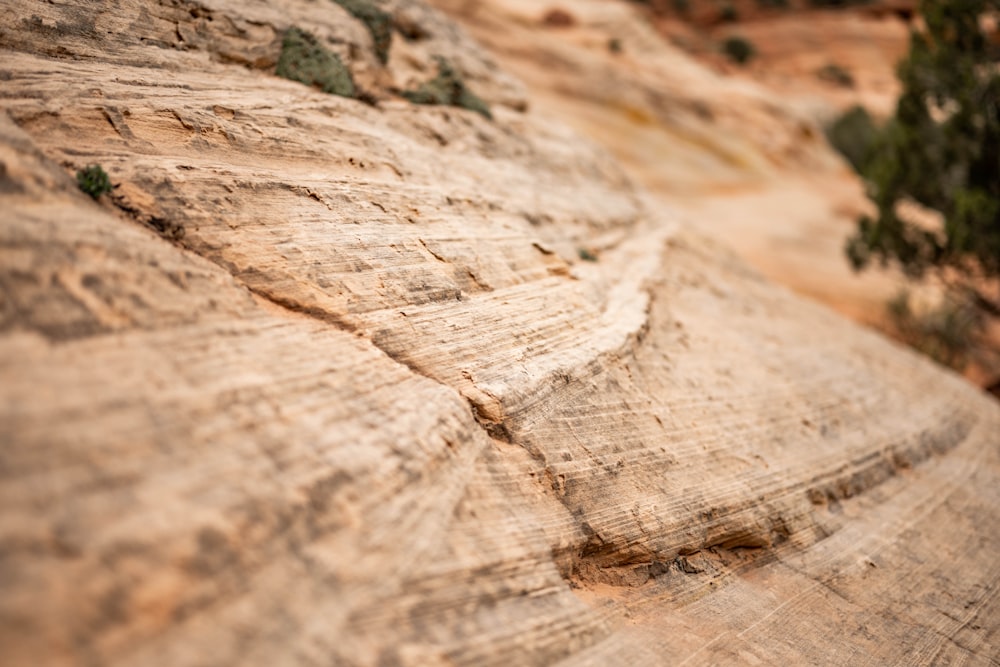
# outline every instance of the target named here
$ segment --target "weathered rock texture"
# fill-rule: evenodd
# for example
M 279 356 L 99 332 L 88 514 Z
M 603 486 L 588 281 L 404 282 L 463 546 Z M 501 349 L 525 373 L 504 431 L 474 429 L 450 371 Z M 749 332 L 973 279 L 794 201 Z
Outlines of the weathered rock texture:
M 544 21 L 547 9 L 558 5 L 527 0 L 432 0 L 460 22 L 530 88 L 532 108 L 565 123 L 612 152 L 628 174 L 710 236 L 723 240 L 765 277 L 822 302 L 853 319 L 891 330 L 885 306 L 908 282 L 900 272 L 853 272 L 842 253 L 860 215 L 873 213 L 857 174 L 827 145 L 822 124 L 859 101 L 884 115 L 892 111 L 898 89 L 893 73 L 896 60 L 905 53 L 908 31 L 902 21 L 867 19 L 852 12 L 807 12 L 778 10 L 769 18 L 720 27 L 717 36 L 694 33 L 683 40 L 687 50 L 702 42 L 715 53 L 723 36 L 734 31 L 751 39 L 760 54 L 746 68 L 724 63 L 722 54 L 702 54 L 699 60 L 658 34 L 638 3 L 601 0 L 573 0 L 571 26 L 551 26 Z M 815 71 L 832 62 L 848 67 L 857 84 L 849 89 L 828 84 Z
M 386 3 L 398 26 L 384 67 L 364 26 L 334 2 L 134 1 L 48 4 L 14 1 L 0 17 L 0 197 L 0 643 L 4 665 L 332 665 L 995 664 L 1000 640 L 1000 407 L 961 380 L 756 276 L 723 250 L 673 222 L 627 180 L 607 155 L 529 110 L 523 90 L 449 22 L 417 2 Z M 347 65 L 372 104 L 334 96 L 273 76 L 282 34 L 293 25 L 317 35 Z M 494 121 L 464 108 L 414 106 L 394 94 L 435 76 L 435 54 L 450 59 L 473 92 L 490 104 Z M 116 189 L 96 204 L 76 189 L 72 171 L 93 162 L 108 170 Z

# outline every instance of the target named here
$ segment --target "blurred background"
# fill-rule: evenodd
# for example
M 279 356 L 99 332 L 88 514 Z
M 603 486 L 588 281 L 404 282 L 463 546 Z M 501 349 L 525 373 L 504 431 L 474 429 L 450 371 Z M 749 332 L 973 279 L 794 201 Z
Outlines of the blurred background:
M 531 104 L 601 144 L 661 205 L 731 248 L 765 276 L 915 348 L 993 392 L 1000 393 L 1000 292 L 1000 228 L 998 135 L 997 2 L 983 1 L 920 3 L 910 0 L 487 0 L 434 0 L 433 4 L 453 16 L 529 87 Z M 905 123 L 896 119 L 900 96 L 911 102 Z

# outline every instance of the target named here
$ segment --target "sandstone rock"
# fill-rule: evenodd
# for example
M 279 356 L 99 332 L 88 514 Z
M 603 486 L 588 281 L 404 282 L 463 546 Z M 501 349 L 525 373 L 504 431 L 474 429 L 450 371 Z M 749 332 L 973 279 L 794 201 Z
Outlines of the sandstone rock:
M 611 152 L 629 175 L 704 233 L 722 241 L 767 278 L 829 306 L 852 319 L 893 332 L 885 305 L 913 285 L 899 270 L 852 272 L 842 250 L 860 215 L 872 212 L 862 181 L 824 139 L 823 125 L 849 105 L 862 103 L 881 116 L 893 110 L 898 89 L 894 76 L 894 64 L 905 52 L 909 32 L 902 21 L 875 19 L 855 11 L 771 10 L 773 17 L 738 23 L 738 33 L 750 39 L 759 53 L 751 68 L 723 65 L 716 46 L 734 29 L 726 26 L 711 34 L 694 31 L 687 22 L 664 25 L 637 3 L 578 0 L 574 5 L 576 26 L 553 31 L 537 22 L 538 4 L 522 0 L 433 0 L 486 45 L 501 63 L 529 85 L 533 108 L 562 121 Z M 850 90 L 831 86 L 817 77 L 816 70 L 831 61 L 849 67 L 858 84 Z M 618 40 L 620 53 L 609 52 L 609 40 Z M 705 9 L 719 11 L 720 2 L 705 3 Z M 688 33 L 675 34 L 681 25 Z
M 0 444 L 0 646 L 9 665 L 483 665 L 808 664 L 989 662 L 1000 644 L 997 587 L 1000 407 L 949 373 L 761 279 L 727 251 L 671 219 L 602 152 L 554 121 L 524 110 L 523 89 L 441 15 L 415 2 L 383 4 L 404 18 L 383 68 L 364 27 L 334 2 L 124 1 L 116 3 L 15 4 L 0 18 L 3 94 L 0 122 Z M 373 100 L 346 100 L 273 75 L 282 33 L 294 24 L 328 42 Z M 494 121 L 465 108 L 412 106 L 395 94 L 415 71 L 432 77 L 434 55 L 448 59 L 493 110 Z M 96 203 L 75 188 L 73 172 L 95 162 L 104 166 L 116 188 Z

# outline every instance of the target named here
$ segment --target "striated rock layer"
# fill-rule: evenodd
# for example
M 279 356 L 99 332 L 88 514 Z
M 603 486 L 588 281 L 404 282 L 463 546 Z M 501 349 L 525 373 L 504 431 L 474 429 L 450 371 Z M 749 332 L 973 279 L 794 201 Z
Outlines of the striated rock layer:
M 0 288 L 0 647 L 5 665 L 337 665 L 995 664 L 1000 645 L 1000 407 L 959 378 L 759 278 L 724 250 L 680 225 L 632 185 L 607 155 L 529 109 L 523 88 L 442 16 L 416 2 L 386 2 L 395 32 L 384 66 L 362 21 L 332 1 L 186 0 L 36 3 L 13 0 L 0 18 Z M 274 75 L 283 34 L 291 26 L 310 32 L 347 66 L 365 102 L 331 95 Z M 494 117 L 453 106 L 415 106 L 398 95 L 434 77 L 443 56 Z M 115 189 L 95 203 L 77 189 L 72 172 L 95 162 L 109 171 Z

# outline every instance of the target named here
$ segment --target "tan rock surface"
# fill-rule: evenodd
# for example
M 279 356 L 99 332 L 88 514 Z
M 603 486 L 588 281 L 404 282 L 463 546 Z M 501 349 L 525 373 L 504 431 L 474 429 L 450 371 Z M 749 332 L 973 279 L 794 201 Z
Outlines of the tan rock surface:
M 14 3 L 0 18 L 2 109 L 0 117 L 0 587 L 0 648 L 10 665 L 380 665 L 945 664 L 992 664 L 999 648 L 1000 407 L 958 378 L 758 277 L 731 254 L 680 224 L 628 180 L 609 155 L 526 106 L 525 90 L 442 16 L 415 2 L 392 3 L 398 21 L 421 39 L 395 38 L 387 67 L 380 67 L 364 27 L 331 2 Z M 343 57 L 378 106 L 327 95 L 272 75 L 282 34 L 292 24 L 311 30 Z M 435 53 L 448 56 L 493 109 L 495 121 L 452 107 L 415 107 L 390 92 L 433 76 Z M 96 204 L 76 189 L 71 172 L 95 161 L 108 169 L 116 189 Z
M 907 27 L 899 19 L 844 12 L 783 10 L 752 20 L 700 30 L 676 21 L 656 22 L 634 3 L 599 0 L 578 0 L 572 4 L 573 26 L 552 28 L 541 20 L 547 7 L 561 5 L 520 0 L 434 0 L 434 4 L 454 15 L 510 69 L 529 85 L 534 109 L 561 120 L 612 152 L 629 174 L 704 233 L 722 241 L 766 277 L 825 304 L 858 321 L 884 327 L 885 305 L 907 283 L 898 272 L 853 273 L 842 253 L 846 237 L 855 229 L 857 216 L 870 206 L 858 178 L 824 141 L 822 124 L 850 105 L 861 102 L 878 114 L 889 114 L 898 91 L 894 78 L 894 61 L 906 51 Z M 730 64 L 717 51 L 719 42 L 729 34 L 746 35 L 760 54 L 746 68 Z M 849 89 L 822 82 L 815 71 L 832 62 L 849 69 L 857 84 Z M 684 44 L 696 57 L 659 36 L 657 27 Z M 703 3 L 699 10 L 717 11 L 720 3 Z M 618 40 L 620 52 L 609 50 L 611 40 Z
M 874 213 L 860 178 L 824 139 L 824 127 L 851 105 L 862 104 L 878 118 L 892 114 L 898 92 L 894 67 L 907 51 L 912 5 L 905 2 L 882 2 L 836 10 L 818 10 L 801 1 L 788 8 L 760 7 L 754 0 L 732 3 L 738 10 L 738 22 L 718 22 L 718 9 L 731 3 L 693 2 L 688 19 L 678 21 L 672 1 L 638 3 L 621 0 L 577 0 L 569 13 L 557 3 L 537 3 L 527 0 L 432 0 L 488 46 L 501 62 L 528 84 L 534 109 L 563 121 L 612 153 L 629 175 L 702 232 L 723 242 L 767 278 L 900 340 L 921 346 L 901 329 L 889 306 L 905 291 L 918 303 L 940 304 L 944 296 L 940 280 L 913 281 L 893 266 L 853 272 L 843 250 L 861 215 Z M 995 325 L 980 332 L 963 362 L 965 378 L 984 388 L 1000 383 L 1000 339 Z M 733 64 L 720 52 L 721 41 L 732 34 L 749 39 L 758 53 L 746 66 Z M 821 76 L 821 69 L 832 64 L 842 69 L 853 79 L 849 86 Z M 566 16 L 559 23 L 547 20 L 560 12 Z

